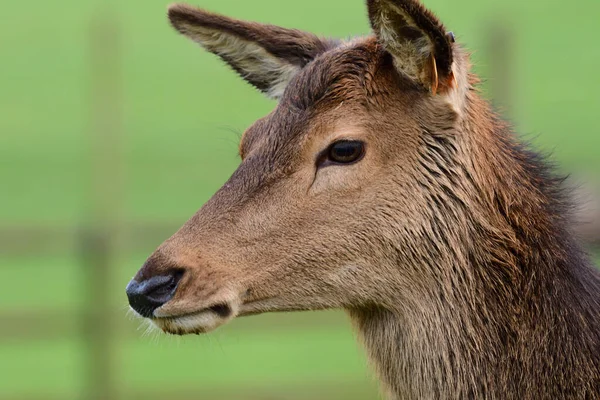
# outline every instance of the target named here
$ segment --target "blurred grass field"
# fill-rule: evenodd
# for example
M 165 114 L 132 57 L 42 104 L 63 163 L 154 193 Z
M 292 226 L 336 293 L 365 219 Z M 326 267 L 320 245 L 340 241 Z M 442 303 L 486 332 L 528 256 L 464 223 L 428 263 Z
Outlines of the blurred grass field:
M 88 27 L 92 14 L 110 7 L 121 26 L 123 104 L 126 189 L 123 200 L 125 224 L 137 221 L 185 222 L 219 187 L 238 165 L 237 142 L 240 135 L 253 121 L 269 112 L 274 106 L 213 57 L 178 35 L 167 25 L 164 0 L 103 2 L 60 0 L 53 2 L 9 2 L 3 5 L 0 27 L 1 68 L 0 83 L 0 226 L 75 226 L 85 220 L 89 209 L 89 104 Z M 207 337 L 169 338 L 143 335 L 127 317 L 123 287 L 153 249 L 150 245 L 146 251 L 121 254 L 112 284 L 114 315 L 127 333 L 115 348 L 116 370 L 123 394 L 140 390 L 190 390 L 202 398 L 245 399 L 375 399 L 377 391 L 361 351 L 342 312 L 264 316 L 241 319 Z M 517 1 L 432 0 L 426 1 L 465 46 L 474 52 L 475 69 L 485 78 L 484 89 L 492 83 L 485 32 L 493 21 L 509 26 L 514 39 L 514 92 L 511 113 L 519 132 L 544 151 L 551 151 L 563 171 L 600 172 L 600 129 L 598 125 L 600 51 L 597 47 L 600 1 L 584 0 L 569 8 L 559 0 Z M 0 399 L 38 395 L 64 399 L 77 398 L 82 386 L 81 345 L 75 336 L 33 341 L 24 336 L 0 341 Z M 81 272 L 74 254 L 0 256 L 0 311 L 75 314 L 87 295 L 79 285 Z M 369 32 L 364 1 L 196 0 L 194 4 L 236 17 L 309 30 L 321 35 L 343 37 Z

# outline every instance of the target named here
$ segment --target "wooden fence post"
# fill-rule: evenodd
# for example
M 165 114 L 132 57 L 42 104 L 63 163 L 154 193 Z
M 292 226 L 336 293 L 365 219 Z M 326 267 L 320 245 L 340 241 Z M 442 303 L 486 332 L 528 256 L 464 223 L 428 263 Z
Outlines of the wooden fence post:
M 120 34 L 117 19 L 109 9 L 99 8 L 90 21 L 88 44 L 90 121 L 89 145 L 90 173 L 88 193 L 89 215 L 79 241 L 82 270 L 86 285 L 82 314 L 84 323 L 83 339 L 86 344 L 85 392 L 82 397 L 92 400 L 115 400 L 118 394 L 115 370 L 117 366 L 113 356 L 115 348 L 116 331 L 110 289 L 121 231 L 123 187 L 122 127 Z
M 491 98 L 495 107 L 501 111 L 504 117 L 511 119 L 516 117 L 513 106 L 515 100 L 515 76 L 514 72 L 515 64 L 515 59 L 514 54 L 516 50 L 513 40 L 513 34 L 509 23 L 504 18 L 492 20 L 487 29 L 487 34 L 486 53 L 489 66 L 489 87 Z

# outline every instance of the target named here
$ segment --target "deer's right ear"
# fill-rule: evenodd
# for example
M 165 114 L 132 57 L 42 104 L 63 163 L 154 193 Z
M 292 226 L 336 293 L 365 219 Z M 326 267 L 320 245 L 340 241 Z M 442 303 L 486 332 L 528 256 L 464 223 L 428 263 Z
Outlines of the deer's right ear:
M 169 7 L 168 12 L 169 19 L 174 28 L 226 62 L 243 78 L 271 98 L 277 99 L 281 97 L 288 83 L 297 72 L 318 55 L 332 46 L 333 42 L 325 41 L 310 33 L 268 25 L 237 20 L 205 11 L 185 4 L 174 4 Z
M 452 33 L 447 33 L 441 22 L 417 0 L 367 0 L 370 21 L 374 32 L 382 45 L 393 57 L 395 66 L 399 71 L 435 94 L 453 86 L 455 78 L 452 71 L 453 57 L 454 37 Z

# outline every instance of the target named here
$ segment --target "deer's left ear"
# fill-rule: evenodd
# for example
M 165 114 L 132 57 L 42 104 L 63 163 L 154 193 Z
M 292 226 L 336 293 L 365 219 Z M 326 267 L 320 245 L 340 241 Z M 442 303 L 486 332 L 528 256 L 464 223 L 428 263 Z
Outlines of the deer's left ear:
M 370 21 L 374 32 L 383 46 L 393 57 L 397 69 L 433 93 L 442 92 L 452 87 L 455 81 L 452 70 L 454 37 L 451 33 L 447 33 L 441 22 L 417 0 L 367 0 Z
M 169 19 L 174 28 L 209 51 L 217 55 L 236 71 L 241 77 L 273 99 L 280 99 L 289 81 L 308 63 L 317 56 L 335 45 L 334 41 L 323 40 L 312 34 L 297 30 L 239 20 L 216 14 L 185 4 L 174 4 L 169 7 L 168 12 Z

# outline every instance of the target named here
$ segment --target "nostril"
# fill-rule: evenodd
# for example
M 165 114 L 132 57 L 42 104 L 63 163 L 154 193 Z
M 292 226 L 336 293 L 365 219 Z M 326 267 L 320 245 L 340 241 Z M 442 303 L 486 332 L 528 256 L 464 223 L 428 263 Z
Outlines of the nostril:
M 158 282 L 156 286 L 150 285 L 147 288 L 145 295 L 150 298 L 156 299 L 159 301 L 167 297 L 171 298 L 174 294 L 174 292 L 177 287 L 180 280 L 183 275 L 183 271 L 176 271 L 169 275 L 167 280 L 163 282 Z
M 167 275 L 155 276 L 139 282 L 134 279 L 129 283 L 126 289 L 126 293 L 131 307 L 141 315 L 148 318 L 152 317 L 154 310 L 161 306 L 173 298 L 183 274 L 183 270 L 175 270 Z
M 226 304 L 218 304 L 211 307 L 210 306 L 210 310 L 214 312 L 218 315 L 223 318 L 226 318 L 230 316 L 232 312 L 232 310 L 230 306 Z

